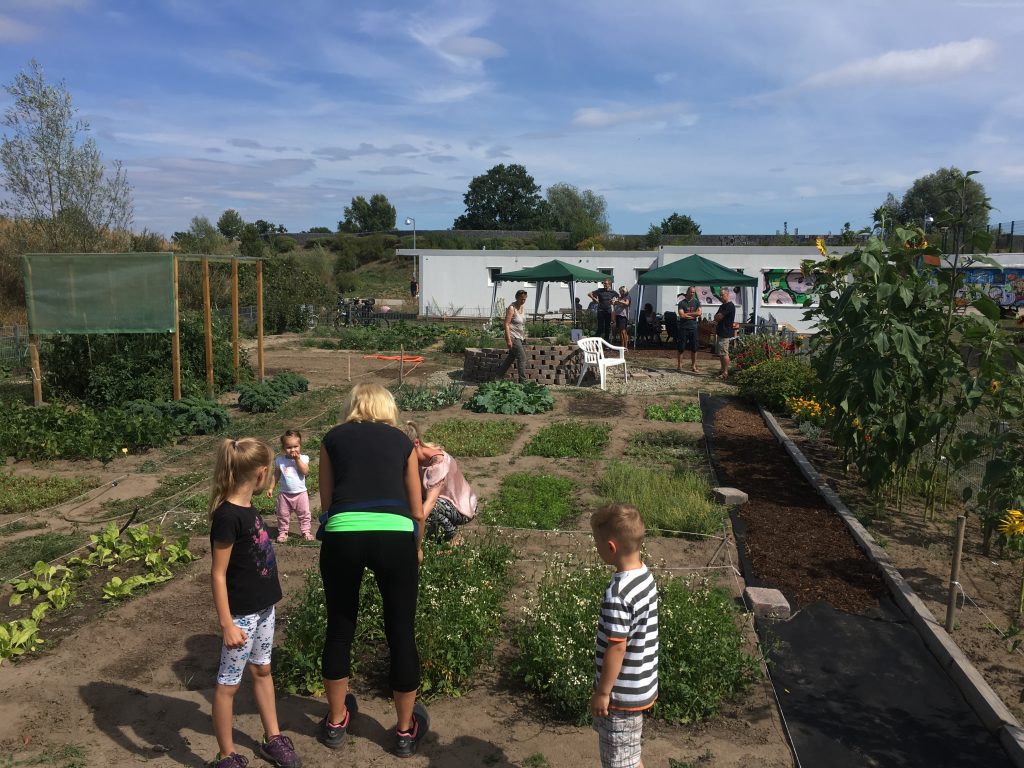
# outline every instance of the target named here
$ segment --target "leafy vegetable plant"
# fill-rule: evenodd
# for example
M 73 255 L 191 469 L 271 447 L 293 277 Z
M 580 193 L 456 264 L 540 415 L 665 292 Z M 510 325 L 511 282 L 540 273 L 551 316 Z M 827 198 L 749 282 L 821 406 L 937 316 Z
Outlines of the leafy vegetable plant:
M 475 412 L 512 414 L 530 414 L 546 412 L 554 408 L 554 398 L 547 388 L 533 382 L 519 383 L 507 380 L 483 383 L 463 407 Z

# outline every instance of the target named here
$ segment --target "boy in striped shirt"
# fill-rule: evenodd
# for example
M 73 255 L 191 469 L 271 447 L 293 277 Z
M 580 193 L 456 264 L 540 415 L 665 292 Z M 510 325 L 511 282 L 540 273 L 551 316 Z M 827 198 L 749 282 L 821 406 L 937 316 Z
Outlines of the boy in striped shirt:
M 597 627 L 595 685 L 591 703 L 594 730 L 599 733 L 600 755 L 603 768 L 642 768 L 641 751 L 643 712 L 654 704 L 658 694 L 658 602 L 656 585 L 650 570 L 641 562 L 640 551 L 646 530 L 639 509 L 629 504 L 612 504 L 595 511 L 590 520 L 598 553 L 604 562 L 615 566 L 615 573 L 604 595 Z

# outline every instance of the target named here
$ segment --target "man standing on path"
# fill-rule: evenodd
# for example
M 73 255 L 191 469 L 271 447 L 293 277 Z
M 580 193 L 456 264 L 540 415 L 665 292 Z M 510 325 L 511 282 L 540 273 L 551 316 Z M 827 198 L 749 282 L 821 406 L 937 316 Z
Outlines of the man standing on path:
M 683 300 L 678 303 L 677 307 L 679 318 L 679 335 L 676 340 L 677 348 L 677 371 L 681 371 L 682 353 L 688 348 L 691 352 L 691 372 L 698 373 L 696 362 L 696 356 L 698 345 L 698 328 L 697 321 L 701 316 L 701 302 L 696 296 L 696 289 L 690 285 Z
M 612 311 L 612 303 L 618 294 L 612 289 L 612 282 L 610 277 L 603 280 L 603 287 L 589 293 L 588 297 L 593 301 L 597 302 L 597 335 L 605 340 L 610 342 Z
M 728 288 L 722 287 L 720 293 L 722 303 L 714 317 L 716 323 L 717 351 L 720 358 L 721 370 L 718 379 L 727 380 L 730 367 L 729 346 L 734 337 L 735 332 L 733 328 L 736 308 L 731 299 L 731 294 Z

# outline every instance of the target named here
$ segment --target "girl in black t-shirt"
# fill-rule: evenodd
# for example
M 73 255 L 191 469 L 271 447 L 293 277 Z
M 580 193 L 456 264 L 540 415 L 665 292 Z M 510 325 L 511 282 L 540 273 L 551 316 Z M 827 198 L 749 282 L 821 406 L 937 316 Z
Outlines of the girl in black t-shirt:
M 211 577 L 214 602 L 223 636 L 223 645 L 212 709 L 214 730 L 220 752 L 212 764 L 216 768 L 243 768 L 248 762 L 235 752 L 232 734 L 233 700 L 247 665 L 253 680 L 254 696 L 266 732 L 259 750 L 261 756 L 279 768 L 297 768 L 300 764 L 291 740 L 279 732 L 274 687 L 270 666 L 275 624 L 275 605 L 282 597 L 275 555 L 269 534 L 260 516 L 251 505 L 252 496 L 268 488 L 274 454 L 269 445 L 254 438 L 222 441 L 217 451 L 210 508 L 212 568 Z

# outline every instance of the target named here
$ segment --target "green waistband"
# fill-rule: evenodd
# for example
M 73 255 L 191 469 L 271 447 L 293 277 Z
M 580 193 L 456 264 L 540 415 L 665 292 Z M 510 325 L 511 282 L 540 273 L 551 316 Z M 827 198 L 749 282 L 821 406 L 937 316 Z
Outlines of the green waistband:
M 348 511 L 331 515 L 324 529 L 327 532 L 383 531 L 414 532 L 413 520 L 407 516 L 384 512 L 354 511 Z

